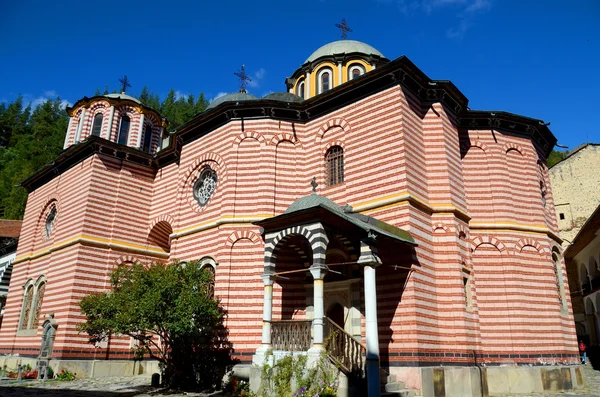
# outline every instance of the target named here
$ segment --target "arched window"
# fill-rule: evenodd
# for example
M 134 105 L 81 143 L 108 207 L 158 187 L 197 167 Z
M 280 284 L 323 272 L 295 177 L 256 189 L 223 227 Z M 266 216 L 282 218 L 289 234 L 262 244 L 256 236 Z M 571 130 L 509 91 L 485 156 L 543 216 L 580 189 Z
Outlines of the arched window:
M 151 149 L 152 137 L 152 126 L 148 124 L 145 126 L 144 133 L 144 138 L 142 150 L 146 152 L 150 153 Z
M 128 143 L 128 136 L 130 125 L 130 120 L 129 116 L 124 115 L 123 117 L 122 115 L 119 131 L 117 143 L 125 145 Z
M 365 73 L 365 72 L 364 68 L 360 65 L 353 65 L 349 67 L 349 74 L 348 79 L 351 80 L 356 78 L 360 76 Z
M 305 92 L 305 84 L 303 79 L 297 86 L 296 94 L 301 97 L 304 98 Z
M 44 294 L 46 285 L 45 277 L 41 276 L 36 284 L 35 284 L 30 280 L 25 288 L 21 317 L 19 325 L 19 330 L 36 330 L 39 324 L 39 322 Z
M 95 136 L 100 136 L 102 127 L 103 118 L 103 114 L 101 113 L 97 113 L 94 117 L 94 119 L 92 129 L 92 135 Z
M 217 185 L 217 174 L 212 168 L 208 167 L 202 170 L 198 179 L 194 185 L 193 194 L 200 206 L 205 206 L 216 189 Z
M 56 207 L 57 206 L 53 205 L 52 206 L 46 217 L 45 222 L 45 233 L 46 237 L 49 237 L 54 229 L 55 222 L 56 218 Z
M 322 69 L 318 74 L 318 94 L 328 91 L 331 87 L 332 86 L 331 81 L 332 77 L 332 73 L 331 69 Z
M 553 251 L 552 255 L 553 267 L 555 278 L 557 297 L 562 311 L 567 308 L 567 304 L 566 300 L 564 283 L 562 275 L 562 264 L 558 252 Z
M 210 274 L 211 280 L 208 291 L 209 298 L 214 298 L 214 297 L 216 270 L 217 263 L 212 257 L 206 256 L 208 257 L 203 257 L 200 261 L 200 269 L 206 269 Z
M 332 146 L 327 152 L 325 158 L 326 177 L 325 178 L 327 185 L 330 186 L 338 184 L 344 182 L 344 164 L 343 149 L 339 146 Z
M 26 286 L 23 301 L 22 311 L 21 315 L 21 319 L 19 327 L 20 330 L 24 330 L 29 329 L 29 321 L 31 313 L 31 306 L 33 301 L 34 289 L 34 284 L 29 284 L 31 285 Z

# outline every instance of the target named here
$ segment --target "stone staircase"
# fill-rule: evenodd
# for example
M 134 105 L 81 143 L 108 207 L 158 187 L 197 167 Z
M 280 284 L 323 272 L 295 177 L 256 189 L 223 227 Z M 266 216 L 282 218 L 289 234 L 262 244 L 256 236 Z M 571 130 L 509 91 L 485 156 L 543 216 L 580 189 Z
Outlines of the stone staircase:
M 395 375 L 389 375 L 385 370 L 381 370 L 380 376 L 381 382 L 381 397 L 420 397 L 420 392 L 415 390 L 406 388 L 404 382 L 397 380 Z

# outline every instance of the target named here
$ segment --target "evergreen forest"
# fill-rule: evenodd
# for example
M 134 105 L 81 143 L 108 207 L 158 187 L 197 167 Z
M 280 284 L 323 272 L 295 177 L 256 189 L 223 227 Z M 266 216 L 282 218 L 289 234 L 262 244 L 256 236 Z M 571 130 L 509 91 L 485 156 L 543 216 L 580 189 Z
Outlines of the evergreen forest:
M 22 219 L 28 192 L 18 184 L 52 161 L 62 152 L 68 121 L 68 116 L 61 99 L 49 100 L 34 107 L 25 103 L 21 95 L 11 103 L 0 102 L 0 219 Z M 137 98 L 147 106 L 156 110 L 169 121 L 167 129 L 173 131 L 186 122 L 192 119 L 194 115 L 206 109 L 208 102 L 202 93 L 198 96 L 178 96 L 173 88 L 163 101 L 145 86 Z M 108 94 L 108 90 L 101 92 L 97 90 L 96 95 Z

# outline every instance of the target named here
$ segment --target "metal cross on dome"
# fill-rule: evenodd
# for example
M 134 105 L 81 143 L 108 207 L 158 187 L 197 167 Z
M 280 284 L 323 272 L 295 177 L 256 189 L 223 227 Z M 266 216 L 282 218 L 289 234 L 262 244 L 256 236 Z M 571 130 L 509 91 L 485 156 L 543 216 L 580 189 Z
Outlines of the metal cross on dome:
M 246 83 L 253 80 L 245 73 L 245 67 L 243 64 L 240 71 L 236 72 L 234 72 L 234 75 L 238 76 L 240 80 L 240 85 L 241 87 L 239 92 L 246 93 Z
M 336 24 L 335 26 L 339 28 L 341 32 L 341 36 L 343 40 L 346 40 L 347 38 L 347 34 L 348 32 L 352 32 L 352 30 L 347 24 L 344 17 L 342 19 L 341 23 Z
M 121 93 L 124 94 L 125 94 L 127 88 L 131 86 L 127 77 L 127 75 L 124 75 L 124 77 L 119 79 L 119 81 L 121 84 Z

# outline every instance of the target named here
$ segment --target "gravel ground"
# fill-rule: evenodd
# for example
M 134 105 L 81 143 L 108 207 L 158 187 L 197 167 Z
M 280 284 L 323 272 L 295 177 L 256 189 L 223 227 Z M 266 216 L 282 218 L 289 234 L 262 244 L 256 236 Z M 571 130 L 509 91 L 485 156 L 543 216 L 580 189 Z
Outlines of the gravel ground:
M 210 394 L 200 393 L 176 393 L 168 392 L 163 389 L 157 389 L 150 386 L 150 376 L 138 376 L 134 377 L 119 377 L 80 379 L 69 382 L 26 380 L 20 381 L 0 379 L 0 397 L 9 397 L 35 396 L 46 397 L 128 397 L 132 396 L 141 397 L 160 397 L 164 396 L 173 397 L 196 397 L 223 396 L 218 392 Z M 580 391 L 564 393 L 544 393 L 498 396 L 499 397 L 600 397 L 600 371 L 594 371 L 589 364 L 584 367 L 584 374 L 588 387 Z M 460 396 L 447 396 L 451 397 L 462 397 Z

